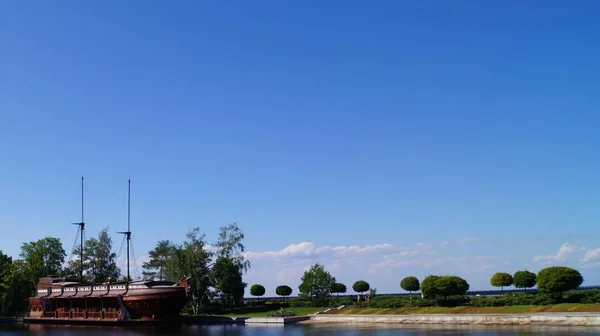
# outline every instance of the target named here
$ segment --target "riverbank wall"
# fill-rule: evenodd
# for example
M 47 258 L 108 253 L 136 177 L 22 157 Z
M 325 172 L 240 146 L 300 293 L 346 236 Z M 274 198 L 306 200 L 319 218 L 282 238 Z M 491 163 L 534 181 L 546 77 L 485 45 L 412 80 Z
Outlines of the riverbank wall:
M 299 323 L 322 323 L 367 324 L 467 324 L 494 325 L 543 325 L 556 326 L 560 325 L 569 326 L 600 326 L 600 313 L 537 313 L 535 314 L 418 314 L 396 315 L 353 315 L 331 314 L 321 314 L 313 316 L 308 320 Z

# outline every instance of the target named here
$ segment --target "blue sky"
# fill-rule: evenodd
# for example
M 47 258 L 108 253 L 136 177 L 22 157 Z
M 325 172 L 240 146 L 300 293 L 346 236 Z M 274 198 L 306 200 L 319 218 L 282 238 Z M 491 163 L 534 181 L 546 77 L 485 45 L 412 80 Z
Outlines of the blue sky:
M 323 262 L 346 284 L 364 278 L 380 291 L 396 291 L 401 276 L 453 273 L 465 276 L 474 288 L 489 288 L 489 276 L 495 271 L 535 270 L 550 264 L 565 264 L 581 269 L 587 284 L 600 284 L 599 216 L 600 193 L 599 116 L 600 64 L 598 1 L 527 1 L 375 1 L 257 1 L 217 2 L 112 1 L 4 2 L 0 4 L 0 179 L 0 250 L 16 256 L 22 242 L 49 236 L 59 236 L 70 253 L 76 230 L 70 223 L 79 219 L 79 178 L 86 177 L 86 220 L 89 237 L 107 225 L 112 233 L 126 228 L 127 178 L 132 180 L 132 224 L 135 253 L 141 261 L 159 238 L 180 242 L 191 227 L 199 226 L 213 242 L 220 226 L 236 221 L 246 233 L 246 244 L 253 267 L 246 280 L 265 284 L 270 294 L 278 283 L 297 285 L 303 269 L 315 261 Z M 116 250 L 123 239 L 114 233 Z

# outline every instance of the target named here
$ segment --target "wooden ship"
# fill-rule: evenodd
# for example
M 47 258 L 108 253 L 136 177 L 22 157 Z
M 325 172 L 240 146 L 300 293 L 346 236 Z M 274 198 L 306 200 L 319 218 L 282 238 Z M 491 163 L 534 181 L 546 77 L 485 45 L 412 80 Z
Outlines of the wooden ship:
M 188 288 L 190 277 L 184 277 L 177 282 L 165 281 L 131 281 L 100 283 L 91 283 L 83 281 L 67 281 L 58 277 L 49 276 L 40 278 L 36 288 L 37 294 L 29 299 L 29 317 L 23 318 L 25 322 L 58 324 L 63 323 L 85 323 L 155 321 L 166 321 L 176 319 L 188 300 Z M 131 232 L 130 227 L 130 180 L 128 190 L 128 231 L 120 233 L 125 235 L 127 242 L 127 279 L 131 279 L 130 274 L 129 260 Z M 79 226 L 78 230 L 81 234 L 80 249 L 80 260 L 83 260 L 84 229 L 85 225 L 83 218 L 83 176 L 82 178 L 82 220 L 78 223 L 72 223 Z M 83 264 L 80 270 L 80 279 L 83 279 Z

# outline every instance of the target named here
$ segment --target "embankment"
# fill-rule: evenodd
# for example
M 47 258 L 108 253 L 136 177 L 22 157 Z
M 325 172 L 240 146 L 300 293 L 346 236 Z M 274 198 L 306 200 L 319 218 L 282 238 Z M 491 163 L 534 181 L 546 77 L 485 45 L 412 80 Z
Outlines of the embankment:
M 331 314 L 322 314 L 311 316 L 310 320 L 304 321 L 298 323 L 339 323 L 354 324 L 358 323 L 377 324 L 383 323 L 390 324 L 470 324 L 493 325 L 553 325 L 576 326 L 600 326 L 600 313 L 538 313 L 534 314 L 419 314 L 397 315 L 353 315 Z

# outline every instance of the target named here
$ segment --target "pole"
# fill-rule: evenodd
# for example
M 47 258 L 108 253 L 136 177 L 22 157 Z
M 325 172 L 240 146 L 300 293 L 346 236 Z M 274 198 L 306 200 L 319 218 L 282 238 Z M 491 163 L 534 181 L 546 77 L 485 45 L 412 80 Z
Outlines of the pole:
M 130 188 L 131 182 L 129 178 L 128 183 L 128 221 L 127 242 L 127 281 L 130 281 L 130 237 L 131 233 L 130 228 Z
M 83 247 L 84 226 L 85 226 L 84 221 L 84 178 L 82 175 L 81 182 L 81 215 L 80 236 L 80 280 L 83 281 L 83 252 L 84 246 Z

